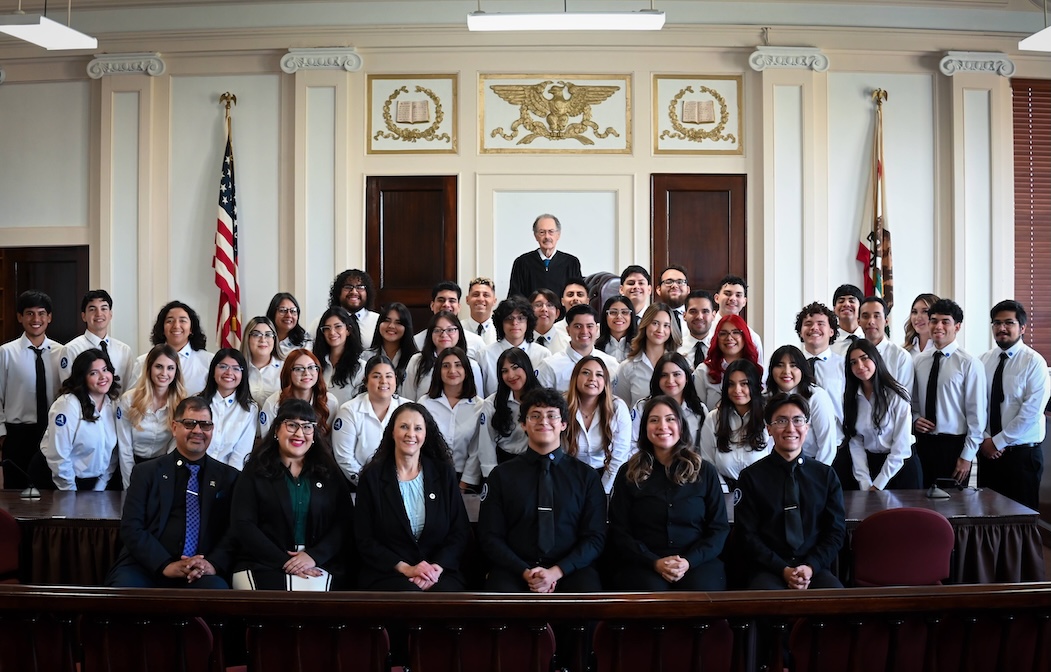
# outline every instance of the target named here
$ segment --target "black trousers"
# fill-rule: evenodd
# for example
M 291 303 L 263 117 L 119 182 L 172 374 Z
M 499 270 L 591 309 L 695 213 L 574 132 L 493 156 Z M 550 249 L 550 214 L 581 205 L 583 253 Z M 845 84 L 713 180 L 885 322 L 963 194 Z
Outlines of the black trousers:
M 925 434 L 917 433 L 914 449 L 914 455 L 919 457 L 923 479 L 923 487 L 928 488 L 935 483 L 937 479 L 946 479 L 951 478 L 956 468 L 956 463 L 960 456 L 965 442 L 965 435 L 931 434 Z
M 691 566 L 683 578 L 676 582 L 668 582 L 651 567 L 627 567 L 616 571 L 612 577 L 614 590 L 629 591 L 660 592 L 665 591 L 719 591 L 727 589 L 727 581 L 723 561 L 717 559 L 695 566 Z
M 602 592 L 602 587 L 598 572 L 594 567 L 588 566 L 562 577 L 557 583 L 556 592 L 563 593 L 588 592 Z M 503 569 L 494 567 L 490 571 L 485 584 L 485 591 L 490 592 L 515 593 L 529 592 L 529 587 L 520 574 Z
M 978 486 L 991 489 L 1016 501 L 1034 510 L 1039 510 L 1039 488 L 1043 470 L 1043 456 L 1040 444 L 1031 444 L 1024 446 L 1007 447 L 998 459 L 987 459 L 979 453 L 978 458 Z
M 4 489 L 24 489 L 30 485 L 26 475 L 29 471 L 30 464 L 34 455 L 40 453 L 40 442 L 47 427 L 46 423 L 21 424 L 17 423 L 6 423 L 7 434 L 3 446 L 3 459 L 12 461 L 17 467 L 6 464 L 3 465 Z M 39 484 L 35 484 L 38 488 L 43 487 Z
M 923 484 L 923 475 L 920 461 L 914 454 L 907 459 L 899 470 L 890 480 L 884 490 L 897 490 L 920 489 Z M 890 453 L 876 453 L 866 452 L 870 477 L 874 479 L 878 477 Z
M 782 575 L 764 571 L 760 571 L 753 576 L 748 585 L 748 590 L 782 590 L 787 589 L 787 585 Z M 812 574 L 810 589 L 835 588 L 843 588 L 842 583 L 829 570 L 821 570 Z

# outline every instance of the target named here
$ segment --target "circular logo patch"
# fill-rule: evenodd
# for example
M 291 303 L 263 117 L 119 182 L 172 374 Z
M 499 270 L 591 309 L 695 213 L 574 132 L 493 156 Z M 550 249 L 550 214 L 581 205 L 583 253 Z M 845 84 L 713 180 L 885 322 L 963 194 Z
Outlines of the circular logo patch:
M 343 423 L 342 424 L 342 419 L 338 418 L 334 422 L 333 426 L 333 430 L 338 432 L 341 428 Z
M 62 357 L 60 361 L 60 368 L 64 369 L 68 368 L 69 364 L 69 359 L 66 357 Z
M 60 414 L 56 416 L 55 422 L 58 427 L 62 427 L 66 424 L 67 420 L 64 414 Z
M 259 414 L 259 421 L 261 425 L 266 425 L 267 421 L 267 417 L 265 412 L 261 411 Z
M 480 415 L 480 426 L 484 426 L 486 421 L 486 417 L 484 413 L 483 413 L 481 414 Z
M 736 488 L 733 493 L 733 506 L 737 506 L 740 502 L 742 500 L 743 494 L 740 488 Z
M 116 410 L 116 417 L 118 420 L 122 418 L 122 410 L 118 407 Z
M 479 496 L 480 500 L 484 502 L 487 496 L 488 492 L 488 483 L 487 483 L 483 485 L 483 486 Z

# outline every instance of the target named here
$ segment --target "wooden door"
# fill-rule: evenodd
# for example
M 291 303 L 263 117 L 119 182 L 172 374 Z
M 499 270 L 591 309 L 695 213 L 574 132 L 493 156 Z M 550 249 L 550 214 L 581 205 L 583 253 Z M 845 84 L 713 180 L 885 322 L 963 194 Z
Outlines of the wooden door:
M 430 304 L 432 286 L 443 280 L 457 281 L 457 178 L 453 176 L 400 176 L 396 177 L 368 177 L 366 196 L 366 270 L 375 281 L 378 295 L 375 307 L 394 301 L 403 302 L 412 312 L 414 331 L 420 331 L 431 317 Z
M 659 274 L 668 264 L 680 264 L 686 268 L 691 289 L 704 289 L 714 292 L 720 279 L 730 273 L 747 279 L 746 230 L 746 175 L 652 174 L 651 179 L 651 233 L 653 244 L 652 273 Z M 653 282 L 659 281 L 655 274 Z
M 89 273 L 88 246 L 69 246 L 65 247 L 17 247 L 0 249 L 0 331 L 3 343 L 21 336 L 21 327 L 15 318 L 17 296 L 23 292 L 32 289 L 43 291 L 51 297 L 53 308 L 53 317 L 46 334 L 52 339 L 64 344 L 84 332 L 85 326 L 80 317 L 80 300 L 88 290 Z

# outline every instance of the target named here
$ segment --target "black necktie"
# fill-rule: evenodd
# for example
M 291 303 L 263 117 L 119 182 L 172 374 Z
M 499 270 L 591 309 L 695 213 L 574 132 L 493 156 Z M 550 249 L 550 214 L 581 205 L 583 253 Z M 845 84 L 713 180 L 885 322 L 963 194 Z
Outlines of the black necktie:
M 937 424 L 937 401 L 938 379 L 941 364 L 944 354 L 940 351 L 936 350 L 933 355 L 933 362 L 927 386 L 926 397 L 925 417 L 933 424 Z
M 476 332 L 478 336 L 482 336 L 484 331 L 483 325 L 482 324 L 478 324 L 476 330 Z
M 699 341 L 695 344 L 694 352 L 693 365 L 695 369 L 703 362 L 705 358 L 705 354 L 703 351 L 703 342 Z
M 546 558 L 553 549 L 555 540 L 555 529 L 553 507 L 553 483 L 550 471 L 552 460 L 547 456 L 542 456 L 540 460 L 540 472 L 538 482 L 538 550 L 541 557 Z
M 107 341 L 104 340 L 100 341 L 100 348 L 103 353 L 107 358 L 107 360 L 109 356 L 108 353 L 108 346 Z
M 792 550 L 794 555 L 798 555 L 804 541 L 802 519 L 799 504 L 799 490 L 795 475 L 795 471 L 799 464 L 798 458 L 790 466 L 784 486 L 784 500 L 785 536 L 786 542 Z
M 545 347 L 549 347 L 548 344 L 546 337 L 537 335 L 535 339 L 535 343 L 537 343 Z
M 816 362 L 820 359 L 817 357 L 812 357 L 807 359 L 812 375 L 816 376 Z
M 847 339 L 852 343 L 856 342 L 859 338 L 857 335 L 853 334 L 848 334 Z
M 1006 363 L 1009 357 L 1006 352 L 1001 352 L 999 356 L 999 362 L 993 377 L 992 384 L 990 406 L 990 434 L 994 436 L 1002 432 L 1002 426 L 1001 405 L 1005 398 L 1003 383 L 1003 374 Z
M 35 368 L 36 379 L 35 381 L 36 389 L 36 409 L 37 423 L 46 423 L 48 420 L 48 410 L 47 375 L 43 359 L 43 355 L 44 349 L 31 346 L 29 347 L 36 353 Z

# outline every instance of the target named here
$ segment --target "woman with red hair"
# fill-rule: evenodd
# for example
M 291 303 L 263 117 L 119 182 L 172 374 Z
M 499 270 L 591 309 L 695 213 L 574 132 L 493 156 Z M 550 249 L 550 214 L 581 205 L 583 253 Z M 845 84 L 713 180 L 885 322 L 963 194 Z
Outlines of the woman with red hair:
M 320 361 L 311 350 L 300 348 L 289 352 L 280 373 L 280 390 L 272 394 L 265 402 L 260 413 L 259 436 L 266 436 L 280 405 L 285 401 L 292 398 L 304 400 L 311 405 L 318 419 L 317 431 L 327 435 L 339 406 L 336 396 L 328 392 L 326 383 L 321 373 Z
M 702 401 L 710 409 L 714 409 L 718 404 L 722 396 L 722 381 L 724 372 L 729 364 L 739 359 L 748 360 L 756 366 L 761 378 L 763 369 L 747 323 L 739 315 L 731 314 L 721 318 L 716 327 L 713 341 L 706 358 L 696 369 L 694 373 L 695 386 Z

